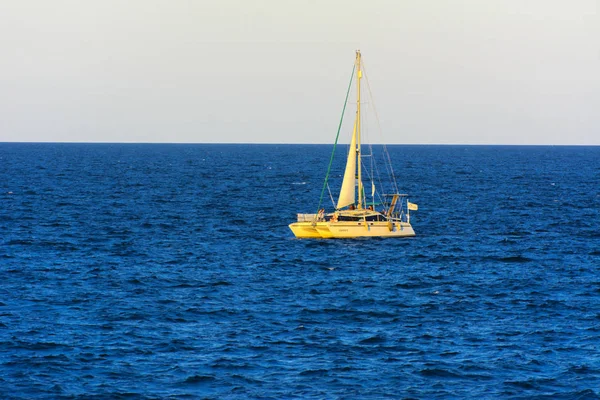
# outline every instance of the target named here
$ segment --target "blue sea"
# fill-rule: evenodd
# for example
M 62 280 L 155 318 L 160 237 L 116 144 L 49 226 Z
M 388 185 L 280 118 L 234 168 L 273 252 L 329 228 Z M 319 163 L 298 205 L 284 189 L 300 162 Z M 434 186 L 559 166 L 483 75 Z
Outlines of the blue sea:
M 410 215 L 417 237 L 401 239 L 297 240 L 287 226 L 300 213 L 316 213 L 332 145 L 35 144 L 1 143 L 0 154 L 0 397 L 12 399 L 125 398 L 129 399 L 196 398 L 219 399 L 600 399 L 600 147 L 474 146 L 389 146 L 399 186 L 420 209 Z M 343 173 L 339 163 L 333 163 L 331 188 Z

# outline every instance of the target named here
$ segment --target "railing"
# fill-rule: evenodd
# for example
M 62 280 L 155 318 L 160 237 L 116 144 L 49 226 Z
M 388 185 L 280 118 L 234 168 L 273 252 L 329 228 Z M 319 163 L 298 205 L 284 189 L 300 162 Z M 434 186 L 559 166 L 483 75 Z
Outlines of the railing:
M 298 213 L 297 216 L 297 221 L 300 222 L 312 222 L 316 220 L 317 216 L 317 214 L 304 214 Z

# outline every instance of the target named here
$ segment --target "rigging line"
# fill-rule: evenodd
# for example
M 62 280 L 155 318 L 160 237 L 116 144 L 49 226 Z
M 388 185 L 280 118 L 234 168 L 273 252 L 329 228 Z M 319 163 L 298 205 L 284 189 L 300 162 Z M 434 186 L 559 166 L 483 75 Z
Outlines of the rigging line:
M 385 190 L 381 176 L 381 174 L 379 170 L 378 164 L 374 159 L 373 166 L 373 172 L 374 176 L 373 178 L 374 182 L 376 177 L 377 181 L 377 182 L 379 186 L 380 190 Z M 378 197 L 380 197 L 379 195 L 378 193 Z M 382 192 L 385 193 L 385 192 L 386 191 Z
M 336 206 L 335 201 L 332 194 L 329 184 L 327 184 L 327 187 L 332 204 L 334 209 L 335 209 Z
M 368 75 L 365 68 L 364 73 L 368 91 L 372 105 L 373 112 L 375 115 L 380 139 L 383 149 L 384 154 L 386 150 L 385 140 L 383 140 L 383 136 L 382 131 L 374 101 L 368 78 Z M 386 160 L 385 157 L 383 159 L 388 178 L 391 181 L 394 188 L 398 185 L 395 184 L 395 178 L 390 170 L 391 160 Z M 377 167 L 377 177 L 381 188 L 381 176 Z M 364 60 L 363 62 L 363 69 L 364 67 Z
M 374 149 L 374 146 L 370 141 L 368 145 L 370 151 L 371 163 L 371 172 L 370 177 L 372 184 L 377 184 L 379 189 L 376 192 L 376 196 L 382 201 L 381 197 L 379 195 L 379 190 L 385 190 L 382 179 L 378 164 L 376 160 L 376 153 Z M 388 176 L 392 180 L 390 176 L 389 170 L 387 170 Z M 384 165 L 389 164 L 384 160 Z
M 371 173 L 369 176 L 373 184 L 376 182 L 380 190 L 385 188 L 382 179 L 381 174 L 379 170 L 378 163 L 375 161 L 376 155 L 374 148 L 374 146 L 370 140 L 368 144 L 371 160 Z M 389 169 L 386 169 L 389 179 L 393 180 L 389 171 Z M 379 195 L 379 191 L 377 191 L 376 196 L 382 201 L 381 197 Z M 369 113 L 365 114 L 365 119 L 369 119 Z M 388 166 L 388 163 L 384 158 L 384 165 Z M 369 127 L 369 123 L 366 123 L 362 126 Z M 367 129 L 366 129 L 368 134 L 369 132 L 368 128 Z
M 369 151 L 368 157 L 370 157 L 370 171 L 365 170 L 372 185 L 378 184 L 376 185 L 380 190 L 385 187 L 383 186 L 377 163 L 375 160 L 376 154 L 374 150 L 373 142 L 370 138 L 371 129 L 369 121 L 371 117 L 370 112 L 366 112 L 361 114 L 364 120 L 362 125 L 363 129 L 362 133 L 366 139 L 367 144 Z M 370 110 L 374 99 L 371 98 L 362 102 L 365 106 L 365 110 Z M 379 190 L 376 190 L 375 195 L 370 197 L 378 198 L 382 200 L 379 194 Z M 364 62 L 360 65 L 364 66 Z M 365 78 L 367 78 L 365 71 Z M 367 156 L 363 154 L 362 157 Z
M 379 170 L 378 163 L 374 161 L 375 153 L 373 149 L 373 145 L 370 140 L 368 144 L 372 159 L 371 165 L 372 167 L 372 174 L 370 177 L 372 183 L 377 183 L 379 188 L 385 192 L 385 187 L 382 180 L 382 175 Z M 377 117 L 374 101 L 368 80 L 368 76 L 365 69 L 364 73 L 370 98 L 364 103 L 367 104 L 367 108 L 372 108 Z M 386 160 L 385 157 L 383 160 L 389 180 L 393 183 L 398 193 L 397 187 L 395 184 L 395 179 L 388 166 L 391 165 L 391 159 Z M 381 127 L 378 119 L 377 119 L 379 134 L 384 149 L 385 151 L 385 142 L 383 138 Z M 376 196 L 381 203 L 384 199 L 380 195 L 379 191 L 376 191 Z M 369 119 L 369 113 L 364 114 L 365 119 Z M 362 66 L 364 69 L 364 61 L 362 61 Z M 368 128 L 367 122 L 364 126 Z
M 338 127 L 337 133 L 332 152 L 330 158 L 328 169 L 326 175 L 318 205 L 317 210 L 320 210 L 322 202 L 325 189 L 327 185 L 334 156 L 343 120 L 343 118 L 347 104 L 348 98 L 350 91 L 356 66 L 355 64 L 354 64 L 344 103 L 342 113 Z
M 361 59 L 362 68 L 365 78 L 367 85 L 367 87 L 371 101 L 372 108 L 376 118 L 377 124 L 382 142 L 385 156 L 387 156 L 388 166 L 389 164 L 389 169 L 388 174 L 391 170 L 391 176 L 395 191 L 398 193 L 399 191 L 395 177 L 392 164 L 391 163 L 391 159 L 384 140 L 383 141 L 383 136 L 380 122 L 376 107 L 375 106 L 375 102 L 371 90 L 367 72 L 363 60 Z M 387 170 L 387 164 L 386 167 Z
M 370 177 L 372 184 L 377 183 L 380 190 L 384 188 L 382 184 L 381 177 L 377 163 L 373 162 L 375 157 L 375 153 L 374 151 L 372 142 L 368 140 L 368 145 L 372 158 L 371 163 L 371 167 L 372 173 Z M 369 124 L 365 122 L 364 127 L 365 125 L 366 136 L 370 136 L 370 131 L 368 128 Z M 371 109 L 373 107 L 370 107 L 373 102 L 372 98 L 365 104 L 368 104 L 367 108 Z M 365 113 L 364 117 L 367 121 L 370 117 L 370 113 Z M 365 77 L 368 81 L 368 78 L 365 71 Z M 377 196 L 379 197 L 379 191 L 376 192 Z M 370 96 L 372 97 L 371 91 L 369 91 Z M 383 164 L 387 164 L 385 160 Z M 388 177 L 390 175 L 388 170 Z

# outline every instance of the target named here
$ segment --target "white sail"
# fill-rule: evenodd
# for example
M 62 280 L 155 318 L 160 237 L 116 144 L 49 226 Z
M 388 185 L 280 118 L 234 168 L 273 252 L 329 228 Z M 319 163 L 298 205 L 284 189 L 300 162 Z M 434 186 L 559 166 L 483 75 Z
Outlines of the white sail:
M 357 151 L 356 144 L 356 123 L 355 123 L 349 151 L 346 166 L 342 185 L 337 205 L 337 209 L 340 209 L 351 204 L 355 203 L 356 168 Z

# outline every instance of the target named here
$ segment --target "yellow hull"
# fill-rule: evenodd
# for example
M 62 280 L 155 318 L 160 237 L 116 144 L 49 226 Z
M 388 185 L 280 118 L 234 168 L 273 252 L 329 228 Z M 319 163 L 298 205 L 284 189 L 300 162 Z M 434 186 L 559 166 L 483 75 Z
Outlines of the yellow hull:
M 367 221 L 368 222 L 341 221 L 343 222 L 331 222 L 327 223 L 329 230 L 330 237 L 337 238 L 381 237 L 412 237 L 416 235 L 410 223 L 404 222 L 395 222 L 389 225 L 387 221 L 376 222 L 378 221 L 371 222 Z
M 322 237 L 317 230 L 315 226 L 312 222 L 297 222 L 289 225 L 289 227 L 297 238 L 320 238 Z
M 325 222 L 320 222 L 322 223 L 317 224 L 316 228 L 321 238 L 332 238 L 333 236 L 329 228 L 329 223 Z
M 288 225 L 297 238 L 348 238 L 371 237 L 411 237 L 415 236 L 415 232 L 409 223 L 397 221 L 390 225 L 387 221 L 362 222 L 348 221 L 342 221 L 338 222 L 319 222 L 315 224 L 308 222 L 299 222 Z

